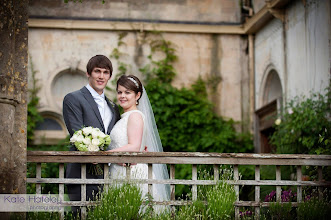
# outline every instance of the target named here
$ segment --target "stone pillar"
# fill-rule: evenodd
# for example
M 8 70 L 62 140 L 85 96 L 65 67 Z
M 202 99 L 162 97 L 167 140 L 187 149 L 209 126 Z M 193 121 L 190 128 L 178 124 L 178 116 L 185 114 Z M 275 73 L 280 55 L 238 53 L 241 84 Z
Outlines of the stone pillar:
M 14 193 L 22 194 L 26 193 L 26 158 L 27 138 L 26 134 L 27 130 L 27 73 L 28 51 L 28 0 L 2 0 L 0 7 L 0 194 L 10 194 Z M 4 219 L 8 218 L 8 213 L 0 213 L 0 218 Z

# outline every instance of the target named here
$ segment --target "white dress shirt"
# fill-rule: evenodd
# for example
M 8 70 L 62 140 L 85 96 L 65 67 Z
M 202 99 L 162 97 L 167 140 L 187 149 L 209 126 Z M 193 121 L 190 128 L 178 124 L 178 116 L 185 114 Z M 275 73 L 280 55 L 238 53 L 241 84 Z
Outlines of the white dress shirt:
M 105 98 L 104 92 L 100 95 L 88 84 L 87 83 L 86 88 L 89 90 L 97 105 L 102 119 L 104 124 L 105 129 L 105 133 L 107 134 L 107 130 L 110 122 L 112 118 L 112 113 L 109 106 L 108 106 L 106 101 Z

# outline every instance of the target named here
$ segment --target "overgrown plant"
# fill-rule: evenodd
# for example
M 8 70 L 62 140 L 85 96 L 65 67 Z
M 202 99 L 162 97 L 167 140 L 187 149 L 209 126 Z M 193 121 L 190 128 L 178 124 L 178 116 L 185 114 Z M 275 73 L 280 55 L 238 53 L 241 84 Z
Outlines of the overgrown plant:
M 178 58 L 176 54 L 175 45 L 170 41 L 165 40 L 160 33 L 154 33 L 151 40 L 149 40 L 151 49 L 151 54 L 147 57 L 151 62 L 139 70 L 146 76 L 146 81 L 148 82 L 153 79 L 156 79 L 162 83 L 171 83 L 176 75 L 175 69 L 173 66 L 174 62 L 176 62 Z M 162 59 L 158 59 L 154 57 L 158 55 L 164 58 Z
M 117 47 L 113 49 L 111 55 L 110 53 L 110 58 L 117 60 L 117 72 L 113 80 L 112 81 L 112 85 L 115 86 L 117 81 L 120 76 L 126 74 L 128 70 L 131 66 L 120 60 L 124 58 L 123 57 L 127 56 L 127 54 L 123 52 L 120 51 L 120 48 L 126 46 L 126 44 L 123 39 L 127 36 L 127 32 L 121 32 L 118 36 L 118 38 Z M 116 91 L 107 86 L 106 89 L 110 91 Z
M 326 200 L 320 200 L 317 198 L 312 198 L 302 203 L 299 203 L 297 210 L 297 214 L 298 220 L 325 220 L 330 219 L 331 213 L 331 202 Z
M 196 201 L 194 201 L 192 205 L 188 205 L 180 208 L 176 215 L 176 219 L 234 219 L 234 203 L 236 200 L 236 193 L 233 185 L 229 184 L 225 181 L 233 179 L 233 170 L 229 168 L 225 168 L 219 170 L 221 181 L 215 185 L 209 186 L 198 186 L 198 197 Z M 209 180 L 214 177 L 206 170 L 204 170 L 198 174 L 200 175 L 199 179 Z
M 112 184 L 102 193 L 98 199 L 100 205 L 88 208 L 88 219 L 94 220 L 95 219 L 141 219 L 142 211 L 141 213 L 143 199 L 142 198 L 142 193 L 139 187 L 134 184 L 125 183 L 123 184 Z
M 276 153 L 317 154 L 331 154 L 331 87 L 328 87 L 326 93 L 311 93 L 310 97 L 296 97 L 288 102 L 285 107 L 283 113 L 278 121 L 275 131 L 271 137 L 271 142 L 276 148 Z
M 29 56 L 29 61 L 31 73 L 31 78 L 32 86 L 30 90 L 29 88 L 29 98 L 28 107 L 27 112 L 28 110 L 27 117 L 27 144 L 28 146 L 32 145 L 32 143 L 34 139 L 34 132 L 36 127 L 38 123 L 43 121 L 43 119 L 41 115 L 38 110 L 39 100 L 39 99 L 38 95 L 37 95 L 41 88 L 38 84 L 38 80 L 36 79 L 36 75 L 37 71 L 34 68 L 34 67 L 31 56 Z
M 213 111 L 213 104 L 208 100 L 206 87 L 206 83 L 200 76 L 191 88 L 176 88 L 170 84 L 177 74 L 173 65 L 178 59 L 176 52 L 176 46 L 171 42 L 164 39 L 161 33 L 149 33 L 144 42 L 149 43 L 151 49 L 151 53 L 148 57 L 150 62 L 140 69 L 141 73 L 145 76 L 144 85 L 149 97 L 154 113 L 156 122 L 162 143 L 165 151 L 176 152 L 253 152 L 253 147 L 252 138 L 249 133 L 237 133 L 234 127 L 235 123 L 232 119 L 226 120 Z M 183 179 L 190 178 L 191 170 L 190 166 L 181 165 L 177 165 L 179 172 L 176 172 L 176 178 Z M 188 187 L 180 185 L 176 189 L 176 196 L 190 192 Z M 120 63 L 122 51 L 121 53 L 114 49 L 113 52 L 113 57 Z M 124 45 L 122 34 L 119 37 L 119 46 Z M 126 70 L 120 73 L 125 74 Z
M 290 220 L 294 219 L 293 210 L 291 203 L 285 203 L 275 202 L 270 204 L 268 212 L 265 217 L 267 218 L 265 219 L 280 220 Z

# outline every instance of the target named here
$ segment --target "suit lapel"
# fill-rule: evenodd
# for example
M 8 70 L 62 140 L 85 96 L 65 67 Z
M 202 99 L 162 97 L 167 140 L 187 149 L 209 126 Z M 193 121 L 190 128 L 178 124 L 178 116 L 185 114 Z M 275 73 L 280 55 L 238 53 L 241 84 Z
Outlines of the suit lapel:
M 116 122 L 117 121 L 116 119 L 116 115 L 115 110 L 112 102 L 111 104 L 110 102 L 106 96 L 105 97 L 106 101 L 112 113 L 112 118 L 110 122 L 107 130 L 107 134 L 110 134 L 110 132 L 112 128 Z
M 87 100 L 94 112 L 102 127 L 103 131 L 105 130 L 104 126 L 99 110 L 95 101 L 94 100 L 94 99 L 91 94 L 85 86 L 81 89 L 81 91 L 83 94 L 86 100 Z

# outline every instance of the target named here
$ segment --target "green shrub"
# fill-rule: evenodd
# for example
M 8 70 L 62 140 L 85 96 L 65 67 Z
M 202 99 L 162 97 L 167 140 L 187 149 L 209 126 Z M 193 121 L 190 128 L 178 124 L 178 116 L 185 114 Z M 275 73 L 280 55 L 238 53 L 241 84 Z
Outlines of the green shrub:
M 319 93 L 312 93 L 309 98 L 303 97 L 296 97 L 288 102 L 285 107 L 283 114 L 281 116 L 281 123 L 277 126 L 275 131 L 271 137 L 271 142 L 276 148 L 276 153 L 315 154 L 331 154 L 331 124 L 330 120 L 331 118 L 330 114 L 331 110 L 331 91 L 329 86 L 325 94 Z
M 143 42 L 149 43 L 152 52 L 147 58 L 149 60 L 145 66 L 139 69 L 145 78 L 144 85 L 149 97 L 154 113 L 156 122 L 164 150 L 167 152 L 223 152 L 233 153 L 238 152 L 253 152 L 254 147 L 251 134 L 247 133 L 238 133 L 235 129 L 236 122 L 231 119 L 226 119 L 216 114 L 213 110 L 213 105 L 208 99 L 207 95 L 206 82 L 199 77 L 191 88 L 186 88 L 178 89 L 171 85 L 171 84 L 177 73 L 172 65 L 177 61 L 176 48 L 173 43 L 164 39 L 160 33 L 149 33 Z M 191 170 L 190 166 L 182 165 L 176 165 L 176 179 L 187 179 L 191 177 Z M 112 52 L 111 56 L 116 59 L 119 65 L 119 71 L 122 75 L 128 71 L 127 65 L 121 61 L 121 56 L 126 53 L 116 48 Z M 176 189 L 176 197 L 189 193 L 189 188 L 180 184 Z M 124 39 L 124 35 L 119 35 L 118 48 L 125 44 Z M 156 58 L 163 57 L 160 59 Z
M 141 215 L 140 210 L 143 202 L 142 195 L 140 188 L 133 184 L 124 183 L 126 184 L 113 184 L 108 187 L 108 190 L 105 190 L 97 200 L 100 201 L 100 205 L 88 208 L 88 219 L 94 220 L 95 219 L 141 219 L 140 216 Z
M 200 220 L 209 219 L 234 219 L 234 203 L 236 200 L 236 194 L 233 186 L 226 183 L 225 181 L 222 181 L 216 185 L 209 187 L 204 191 L 205 193 L 204 197 L 206 198 L 206 201 L 199 199 L 195 201 L 190 205 L 182 206 L 176 214 L 176 220 L 187 219 L 202 219 Z
M 325 220 L 330 219 L 331 213 L 331 203 L 325 200 L 318 200 L 318 198 L 311 198 L 311 199 L 299 204 L 297 210 L 297 215 L 299 220 Z
M 290 220 L 294 219 L 294 217 L 292 211 L 291 202 L 287 203 L 273 202 L 275 203 L 271 203 L 267 214 L 267 219 L 278 220 Z

